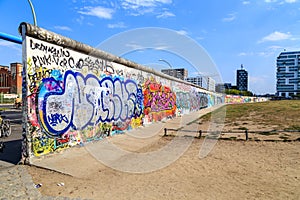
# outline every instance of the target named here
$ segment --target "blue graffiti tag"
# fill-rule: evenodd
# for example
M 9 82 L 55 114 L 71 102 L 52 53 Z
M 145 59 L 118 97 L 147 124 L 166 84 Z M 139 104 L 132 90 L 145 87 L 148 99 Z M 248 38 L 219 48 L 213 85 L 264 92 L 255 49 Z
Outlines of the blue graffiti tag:
M 137 85 L 135 81 L 129 79 L 123 80 L 117 77 L 114 78 L 110 76 L 105 77 L 100 80 L 95 76 L 90 74 L 84 77 L 81 73 L 69 70 L 65 72 L 63 81 L 54 79 L 53 77 L 44 79 L 40 89 L 39 99 L 40 123 L 49 133 L 56 136 L 64 133 L 71 128 L 75 130 L 81 130 L 88 126 L 94 126 L 101 122 L 108 122 L 120 120 L 123 121 L 136 117 L 141 116 L 143 112 L 143 100 L 142 89 Z M 49 87 L 49 83 L 51 83 L 51 87 Z
M 49 122 L 52 126 L 56 126 L 56 125 L 61 123 L 64 122 L 68 123 L 69 122 L 66 116 L 61 114 L 55 113 L 56 114 L 51 114 L 47 116 Z

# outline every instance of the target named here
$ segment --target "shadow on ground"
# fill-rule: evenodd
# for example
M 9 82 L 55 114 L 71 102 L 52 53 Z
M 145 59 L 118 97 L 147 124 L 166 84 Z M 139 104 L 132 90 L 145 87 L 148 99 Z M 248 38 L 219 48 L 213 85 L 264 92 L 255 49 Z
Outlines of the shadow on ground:
M 15 164 L 16 166 L 21 159 L 21 154 L 22 140 L 12 140 L 14 141 L 9 141 L 3 142 L 5 146 L 2 153 L 1 151 L 0 154 L 0 161 L 9 162 L 7 163 Z

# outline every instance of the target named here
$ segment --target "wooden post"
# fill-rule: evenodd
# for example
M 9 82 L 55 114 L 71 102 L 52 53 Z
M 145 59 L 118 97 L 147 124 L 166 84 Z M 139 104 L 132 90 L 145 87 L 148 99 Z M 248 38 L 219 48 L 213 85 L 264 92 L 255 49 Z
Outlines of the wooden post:
M 248 130 L 245 130 L 246 140 L 247 142 L 248 138 Z
M 202 130 L 199 130 L 199 134 L 198 138 L 201 139 L 202 135 Z

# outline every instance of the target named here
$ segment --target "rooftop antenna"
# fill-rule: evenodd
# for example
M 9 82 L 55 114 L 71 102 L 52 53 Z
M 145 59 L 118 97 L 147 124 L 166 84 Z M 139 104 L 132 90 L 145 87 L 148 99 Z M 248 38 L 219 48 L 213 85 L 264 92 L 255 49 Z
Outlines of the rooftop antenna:
M 243 69 L 243 64 L 241 64 L 241 69 Z
M 31 1 L 32 0 L 28 0 L 28 2 L 30 5 L 33 17 L 34 22 L 34 26 L 37 26 L 36 17 L 33 5 Z

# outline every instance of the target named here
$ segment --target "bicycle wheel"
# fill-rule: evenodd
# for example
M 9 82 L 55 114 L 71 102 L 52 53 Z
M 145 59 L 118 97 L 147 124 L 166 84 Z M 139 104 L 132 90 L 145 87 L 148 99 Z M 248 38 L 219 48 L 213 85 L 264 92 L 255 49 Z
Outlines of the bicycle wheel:
M 11 129 L 10 122 L 8 121 L 4 121 L 3 127 L 4 131 L 4 135 L 7 137 L 11 135 Z

